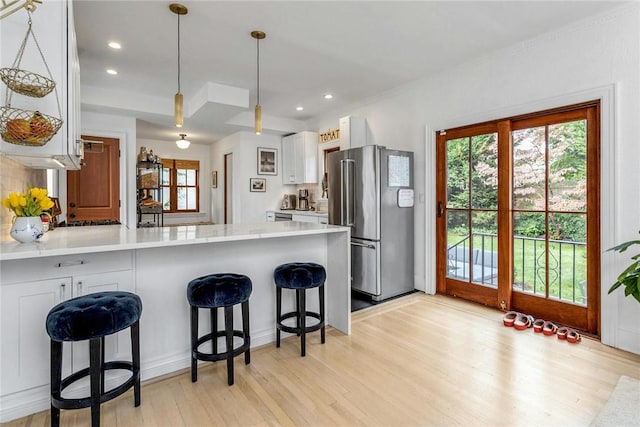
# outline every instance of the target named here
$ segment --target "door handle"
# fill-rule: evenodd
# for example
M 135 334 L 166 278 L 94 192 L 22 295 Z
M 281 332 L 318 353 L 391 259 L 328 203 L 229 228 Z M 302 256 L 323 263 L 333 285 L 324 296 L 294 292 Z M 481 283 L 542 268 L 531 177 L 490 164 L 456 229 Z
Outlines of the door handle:
M 355 161 L 352 159 L 345 159 L 344 162 L 346 166 L 346 172 L 347 181 L 342 183 L 346 188 L 346 201 L 347 199 L 346 208 L 346 224 L 344 225 L 351 226 L 355 225 L 354 221 L 355 213 L 354 192 L 352 178 L 352 172 Z M 351 206 L 353 203 L 353 207 Z
M 437 216 L 440 217 L 443 215 L 444 211 L 443 205 L 442 202 L 438 202 L 437 212 Z
M 353 246 L 364 247 L 364 248 L 375 249 L 375 246 L 371 244 L 366 244 L 355 242 L 354 242 L 349 243 Z

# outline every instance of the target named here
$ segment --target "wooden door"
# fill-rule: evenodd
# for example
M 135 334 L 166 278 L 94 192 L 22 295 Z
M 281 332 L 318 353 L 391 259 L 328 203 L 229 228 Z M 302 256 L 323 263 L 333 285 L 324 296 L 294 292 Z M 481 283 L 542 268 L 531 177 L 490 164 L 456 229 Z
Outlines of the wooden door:
M 119 143 L 119 139 L 83 135 L 82 139 L 86 141 L 97 141 L 85 148 L 84 161 L 80 171 L 67 171 L 67 221 L 102 220 L 108 219 L 119 220 Z
M 600 244 L 599 107 L 597 101 L 563 108 L 443 131 L 437 135 L 437 183 L 438 205 L 437 232 L 437 291 L 506 310 L 512 309 L 581 329 L 599 335 Z

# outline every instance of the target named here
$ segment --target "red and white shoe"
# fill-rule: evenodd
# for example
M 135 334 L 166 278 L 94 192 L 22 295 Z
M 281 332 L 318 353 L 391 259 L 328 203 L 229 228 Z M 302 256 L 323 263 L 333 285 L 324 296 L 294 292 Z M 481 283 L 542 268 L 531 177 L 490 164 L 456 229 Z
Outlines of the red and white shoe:
M 543 326 L 542 330 L 543 334 L 547 336 L 554 335 L 558 329 L 558 328 L 554 323 L 550 321 L 546 321 Z
M 510 327 L 514 326 L 514 323 L 516 319 L 520 314 L 520 313 L 513 311 L 509 311 L 504 315 L 503 319 L 503 323 L 505 327 Z
M 573 329 L 569 329 L 567 333 L 566 338 L 567 342 L 572 343 L 577 343 L 582 340 L 581 339 L 581 335 Z
M 534 319 L 532 315 L 519 314 L 515 321 L 514 322 L 514 328 L 518 330 L 523 330 L 527 329 L 531 327 L 534 321 Z
M 565 340 L 567 337 L 569 330 L 569 328 L 565 327 L 559 327 L 561 328 L 557 329 L 557 338 L 560 340 Z
M 535 333 L 539 333 L 543 332 L 543 327 L 546 322 L 542 319 L 537 319 L 533 322 L 532 326 Z

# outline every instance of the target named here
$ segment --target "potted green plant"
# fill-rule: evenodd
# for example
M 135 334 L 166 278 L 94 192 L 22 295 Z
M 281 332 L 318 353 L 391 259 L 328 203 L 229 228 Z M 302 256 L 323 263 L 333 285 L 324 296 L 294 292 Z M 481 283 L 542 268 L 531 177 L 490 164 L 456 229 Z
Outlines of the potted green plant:
M 618 288 L 624 285 L 625 289 L 625 297 L 632 295 L 640 303 L 640 253 L 639 253 L 631 257 L 633 261 L 617 278 L 616 282 L 609 289 L 608 294 L 610 294 Z M 640 243 L 640 240 L 633 240 L 618 245 L 608 250 L 624 253 L 629 247 Z

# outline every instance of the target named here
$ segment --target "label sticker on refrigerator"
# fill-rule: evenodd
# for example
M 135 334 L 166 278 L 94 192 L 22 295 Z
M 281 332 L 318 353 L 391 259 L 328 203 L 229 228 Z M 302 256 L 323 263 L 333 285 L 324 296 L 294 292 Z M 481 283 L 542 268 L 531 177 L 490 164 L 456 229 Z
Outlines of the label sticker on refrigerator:
M 406 156 L 388 155 L 388 187 L 406 187 L 411 185 L 410 180 L 410 158 Z
M 404 207 L 414 207 L 414 189 L 398 189 L 398 198 L 397 202 L 399 207 L 403 208 Z

